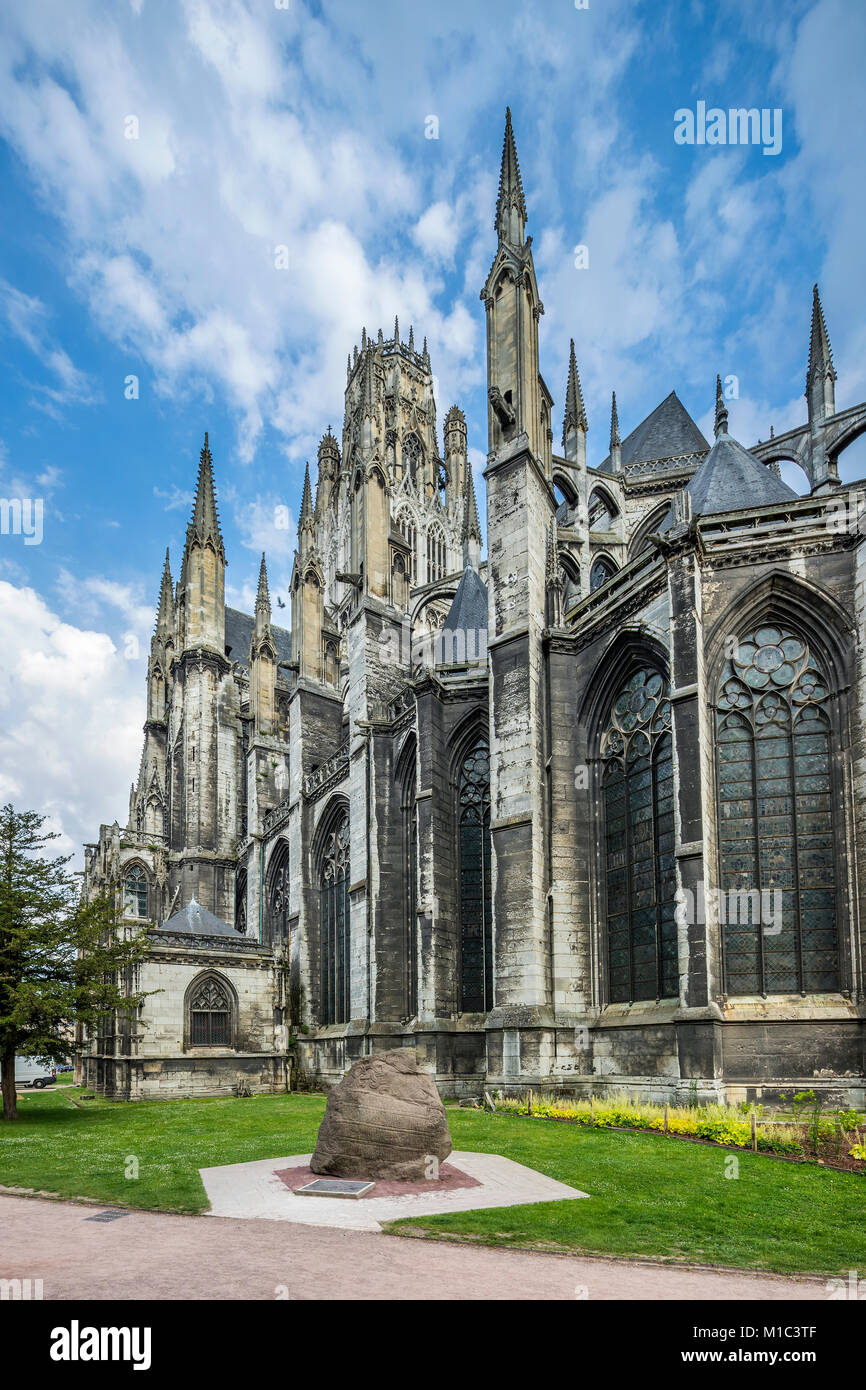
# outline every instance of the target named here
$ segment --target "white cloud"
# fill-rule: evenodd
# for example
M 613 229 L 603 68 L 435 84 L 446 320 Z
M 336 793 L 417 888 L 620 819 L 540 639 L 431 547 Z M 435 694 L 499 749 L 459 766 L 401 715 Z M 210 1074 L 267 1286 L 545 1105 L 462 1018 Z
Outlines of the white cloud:
M 18 587 L 0 579 L 0 649 L 5 654 L 0 670 L 0 800 L 48 814 L 52 827 L 59 831 L 58 852 L 80 854 L 81 842 L 96 839 L 100 821 L 116 816 L 123 823 L 126 817 L 129 786 L 138 764 L 145 697 L 141 663 L 127 661 L 107 633 L 66 624 L 32 588 Z

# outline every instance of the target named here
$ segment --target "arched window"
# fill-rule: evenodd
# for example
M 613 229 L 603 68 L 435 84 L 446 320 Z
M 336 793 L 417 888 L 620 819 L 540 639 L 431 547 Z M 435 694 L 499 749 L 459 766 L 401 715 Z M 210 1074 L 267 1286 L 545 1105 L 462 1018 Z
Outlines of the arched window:
M 590 592 L 594 592 L 616 573 L 616 568 L 612 562 L 605 557 L 600 557 L 593 562 L 590 572 Z
M 604 837 L 609 1000 L 614 1003 L 670 997 L 678 995 L 677 933 L 675 916 L 674 825 L 670 707 L 666 682 L 658 672 L 644 668 L 634 672 L 615 699 L 602 741 Z
M 281 840 L 274 851 L 268 872 L 267 889 L 265 940 L 268 945 L 281 945 L 288 937 L 289 889 L 289 846 L 285 840 Z
M 133 865 L 127 872 L 124 883 L 124 911 L 125 915 L 141 918 L 146 918 L 148 914 L 148 883 L 147 876 L 143 868 L 138 865 Z
M 444 533 L 439 526 L 435 525 L 428 530 L 427 541 L 427 582 L 431 583 L 442 579 L 446 572 L 446 546 Z
M 320 871 L 321 979 L 321 1010 L 323 1024 L 348 1022 L 350 1012 L 349 923 L 349 814 L 345 810 L 336 826 L 327 836 L 323 850 Z
M 486 736 L 481 735 L 464 758 L 460 768 L 458 787 L 458 827 L 461 940 L 460 1009 L 465 1012 L 481 1012 L 489 1010 L 493 1003 L 493 970 L 492 947 L 490 796 L 489 746 Z
M 236 877 L 235 892 L 235 928 L 241 935 L 246 935 L 247 927 L 247 915 L 246 904 L 248 877 L 246 869 L 238 869 Z
M 423 463 L 423 449 L 420 441 L 415 433 L 410 433 L 404 437 L 402 444 L 402 461 L 404 475 L 408 474 L 413 483 L 417 482 L 418 474 Z
M 189 1038 L 192 1046 L 218 1045 L 229 1046 L 231 1039 L 231 1004 L 228 991 L 220 981 L 211 976 L 196 985 L 190 998 L 189 1011 Z
M 806 641 L 781 624 L 768 623 L 750 632 L 727 662 L 720 678 L 716 712 L 721 910 L 726 991 L 731 995 L 814 992 L 839 988 L 834 851 L 834 802 L 830 752 L 829 685 Z
M 416 574 L 416 547 L 417 535 L 414 520 L 410 512 L 403 510 L 398 517 L 398 529 L 410 548 L 408 575 L 409 583 L 414 583 Z

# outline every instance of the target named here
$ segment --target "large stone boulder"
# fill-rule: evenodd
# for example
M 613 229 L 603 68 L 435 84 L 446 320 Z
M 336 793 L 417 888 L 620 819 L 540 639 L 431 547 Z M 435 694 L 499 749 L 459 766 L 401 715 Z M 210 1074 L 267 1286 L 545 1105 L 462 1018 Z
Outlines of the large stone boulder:
M 417 1068 L 414 1049 L 398 1049 L 369 1055 L 356 1062 L 328 1096 L 325 1115 L 320 1127 L 310 1168 L 317 1174 L 353 1179 L 419 1180 L 435 1176 L 428 1159 L 445 1160 L 453 1149 L 446 1113 L 432 1077 Z

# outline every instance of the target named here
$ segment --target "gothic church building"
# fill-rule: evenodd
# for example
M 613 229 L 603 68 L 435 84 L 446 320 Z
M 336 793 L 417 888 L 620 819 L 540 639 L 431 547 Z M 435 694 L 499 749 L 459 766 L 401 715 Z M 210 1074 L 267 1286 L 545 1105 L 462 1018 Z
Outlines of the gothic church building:
M 325 433 L 302 491 L 288 630 L 272 608 L 263 556 L 254 615 L 227 608 L 214 464 L 206 435 L 178 581 L 165 563 L 148 668 L 143 752 L 125 827 L 104 824 L 86 856 L 86 892 L 117 891 L 124 922 L 147 926 L 152 946 L 133 983 L 149 995 L 136 1017 L 111 1019 L 81 1045 L 86 1082 L 115 1098 L 195 1095 L 332 1085 L 355 1059 L 371 1050 L 411 1046 L 447 1097 L 529 1087 L 584 1093 L 623 1088 L 655 1098 L 765 1098 L 801 1085 L 864 1104 L 864 945 L 866 941 L 866 545 L 858 523 L 865 485 L 840 483 L 838 456 L 866 427 L 866 404 L 836 408 L 834 366 L 817 287 L 814 291 L 803 425 L 748 449 L 736 441 L 719 383 L 713 440 L 708 442 L 673 391 L 623 439 L 614 395 L 608 457 L 588 465 L 587 418 L 572 344 L 559 449 L 554 450 L 554 400 L 538 369 L 541 302 L 509 112 L 495 220 L 496 253 L 481 295 L 487 327 L 486 561 L 462 410 L 452 405 L 439 436 L 427 342 L 365 334 L 348 363 L 342 436 Z M 800 464 L 811 490 L 798 497 L 779 476 L 781 460 Z

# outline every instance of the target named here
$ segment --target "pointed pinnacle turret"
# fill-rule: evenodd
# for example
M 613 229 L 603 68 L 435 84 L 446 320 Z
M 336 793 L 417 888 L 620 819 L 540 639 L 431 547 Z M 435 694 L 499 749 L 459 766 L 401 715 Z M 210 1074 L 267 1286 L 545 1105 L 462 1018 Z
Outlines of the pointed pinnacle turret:
M 174 591 L 170 568 L 170 555 L 167 547 L 161 582 L 156 621 L 156 631 L 170 631 L 173 625 L 174 603 Z
M 307 462 L 305 469 L 305 475 L 299 520 L 299 524 L 306 520 L 311 521 L 313 517 L 313 510 L 309 463 Z
M 829 375 L 834 382 L 837 376 L 833 363 L 832 354 L 817 282 L 813 287 L 813 298 L 807 385 L 815 374 Z
M 720 375 L 717 374 L 716 386 L 715 423 L 714 427 L 715 437 L 719 438 L 721 434 L 728 434 L 728 411 L 725 402 Z
M 570 346 L 570 358 L 563 429 L 563 448 L 570 429 L 581 429 L 586 432 L 588 427 L 581 386 L 576 361 L 574 340 L 572 338 Z
M 187 530 L 187 550 L 194 537 L 202 544 L 210 541 L 220 553 L 223 553 L 223 543 L 220 528 L 213 476 L 213 461 L 206 432 L 204 436 L 204 442 L 200 455 L 200 462 L 192 517 Z
M 408 344 L 409 350 L 414 352 L 414 326 L 410 324 L 410 328 Z
M 524 245 L 527 212 L 509 106 L 506 111 L 506 122 L 496 214 L 495 227 L 501 241 L 517 246 Z
M 611 451 L 621 445 L 621 440 L 618 419 L 618 413 L 615 390 L 612 394 L 610 445 Z
M 464 492 L 464 508 L 462 538 L 463 542 L 473 539 L 481 542 L 481 531 L 478 513 L 472 468 L 470 463 L 467 459 L 466 464 L 466 478 Z
M 258 610 L 260 606 L 267 608 L 268 613 L 270 613 L 270 601 L 267 575 L 265 554 L 263 551 L 261 561 L 256 602 L 256 609 Z
M 395 345 L 399 346 L 400 342 L 400 336 L 399 321 L 397 316 L 395 316 L 394 335 L 394 341 Z

